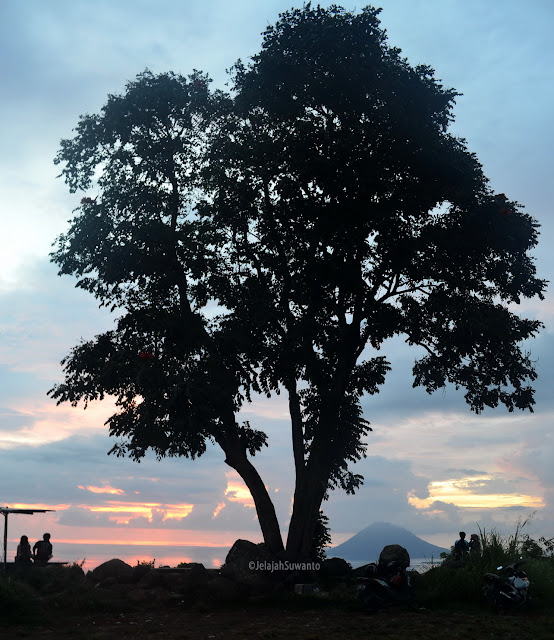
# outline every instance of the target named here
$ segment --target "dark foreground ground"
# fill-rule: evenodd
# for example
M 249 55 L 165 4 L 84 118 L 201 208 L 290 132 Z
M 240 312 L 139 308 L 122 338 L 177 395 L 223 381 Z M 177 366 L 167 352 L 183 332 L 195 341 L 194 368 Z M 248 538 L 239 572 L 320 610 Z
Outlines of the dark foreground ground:
M 407 609 L 390 609 L 374 615 L 332 607 L 323 608 L 319 605 L 311 610 L 306 602 L 307 609 L 285 609 L 273 606 L 249 606 L 245 608 L 223 609 L 210 611 L 170 609 L 149 606 L 143 610 L 120 613 L 80 615 L 48 613 L 40 620 L 35 620 L 28 624 L 14 624 L 0 627 L 0 640 L 59 638 L 66 640 L 148 639 L 153 638 L 172 640 L 213 639 L 254 639 L 272 640 L 291 638 L 302 640 L 335 640 L 373 638 L 386 638 L 390 640 L 426 640 L 430 639 L 453 640 L 554 640 L 554 613 L 532 613 L 522 612 L 500 615 L 479 611 L 440 610 L 417 613 Z

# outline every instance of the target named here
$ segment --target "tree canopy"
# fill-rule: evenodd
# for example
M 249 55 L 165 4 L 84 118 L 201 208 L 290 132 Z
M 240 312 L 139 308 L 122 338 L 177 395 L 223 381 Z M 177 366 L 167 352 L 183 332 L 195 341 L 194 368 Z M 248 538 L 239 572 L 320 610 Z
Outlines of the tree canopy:
M 276 552 L 284 550 L 280 528 L 266 488 L 251 459 L 268 441 L 265 433 L 237 420 L 237 413 L 253 393 L 287 393 L 296 476 L 294 503 L 286 547 L 289 557 L 309 556 L 321 504 L 333 487 L 353 492 L 363 480 L 350 467 L 365 454 L 365 438 L 370 428 L 359 403 L 364 394 L 377 394 L 391 366 L 384 355 L 369 356 L 396 334 L 427 352 L 414 366 L 414 386 L 422 386 L 430 393 L 450 383 L 464 389 L 466 401 L 474 412 L 503 404 L 509 411 L 533 408 L 534 367 L 520 343 L 538 332 L 541 323 L 516 316 L 506 304 L 543 294 L 546 283 L 538 278 L 530 251 L 537 243 L 537 223 L 517 202 L 492 191 L 475 155 L 449 131 L 457 92 L 441 85 L 428 65 L 412 67 L 397 48 L 389 46 L 376 9 L 367 7 L 358 13 L 308 6 L 284 13 L 264 34 L 262 49 L 247 65 L 239 61 L 232 69 L 233 92 L 211 91 L 209 77 L 195 70 L 189 77 L 144 72 L 119 96 L 111 96 L 100 114 L 82 116 L 73 139 L 63 141 L 56 160 L 72 192 L 93 190 L 95 197 L 85 196 L 52 257 L 62 273 L 77 275 L 78 284 L 119 313 L 115 328 L 75 347 L 63 363 L 66 379 L 49 392 L 60 402 L 85 403 L 111 394 L 117 398 L 118 412 L 108 420 L 111 435 L 119 439 L 112 451 L 140 459 L 150 447 L 160 456 L 201 456 L 208 440 L 218 443 L 252 493 L 266 544 Z

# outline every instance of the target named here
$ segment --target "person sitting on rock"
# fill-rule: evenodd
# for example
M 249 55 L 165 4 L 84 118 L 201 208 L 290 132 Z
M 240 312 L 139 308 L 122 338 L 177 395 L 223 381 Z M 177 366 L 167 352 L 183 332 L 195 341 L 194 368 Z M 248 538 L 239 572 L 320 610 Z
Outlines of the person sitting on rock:
M 460 538 L 455 542 L 454 547 L 454 552 L 456 559 L 460 560 L 464 560 L 469 550 L 469 544 L 466 539 L 466 533 L 462 530 L 459 534 Z
M 28 565 L 32 564 L 32 553 L 31 548 L 26 535 L 22 535 L 20 539 L 20 543 L 18 544 L 15 558 L 15 562 L 22 565 L 26 564 Z
M 469 544 L 469 551 L 473 554 L 479 554 L 481 551 L 481 545 L 479 537 L 477 534 L 471 534 Z
M 35 560 L 35 564 L 45 566 L 52 557 L 52 545 L 50 542 L 50 537 L 51 537 L 49 533 L 44 533 L 42 540 L 37 541 L 33 547 L 33 556 Z

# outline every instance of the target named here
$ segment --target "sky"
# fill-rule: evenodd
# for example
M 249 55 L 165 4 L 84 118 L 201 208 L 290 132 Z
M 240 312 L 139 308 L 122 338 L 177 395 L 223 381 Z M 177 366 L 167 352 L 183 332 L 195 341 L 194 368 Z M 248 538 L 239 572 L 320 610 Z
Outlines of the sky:
M 55 549 L 72 542 L 79 551 L 100 544 L 145 545 L 161 551 L 182 546 L 228 547 L 238 538 L 261 541 L 251 497 L 237 475 L 224 465 L 222 451 L 212 447 L 198 460 L 146 458 L 142 463 L 106 455 L 113 444 L 104 425 L 113 408 L 109 400 L 84 409 L 55 404 L 46 392 L 62 378 L 60 361 L 76 343 L 109 329 L 114 319 L 68 277 L 60 278 L 47 257 L 58 234 L 63 233 L 82 194 L 70 194 L 52 161 L 62 138 L 70 138 L 81 114 L 99 112 L 110 93 L 118 93 L 142 71 L 187 73 L 200 68 L 212 77 L 214 87 L 225 88 L 228 70 L 238 58 L 247 60 L 260 49 L 262 31 L 294 4 L 289 0 L 45 0 L 1 0 L 0 5 L 0 298 L 0 506 L 50 508 L 53 514 L 10 516 L 9 556 L 23 533 L 36 540 L 49 530 Z M 383 350 L 394 366 L 380 394 L 363 400 L 364 414 L 374 428 L 367 438 L 367 457 L 353 469 L 365 477 L 365 484 L 354 497 L 335 491 L 324 506 L 336 545 L 374 521 L 384 521 L 403 526 L 427 540 L 445 546 L 452 544 L 461 528 L 474 533 L 478 527 L 512 533 L 517 523 L 533 516 L 526 530 L 534 536 L 554 536 L 554 394 L 554 305 L 549 288 L 545 301 L 527 300 L 513 310 L 546 324 L 539 337 L 525 345 L 537 361 L 536 412 L 512 413 L 500 408 L 475 416 L 466 405 L 462 393 L 449 388 L 429 396 L 421 389 L 412 389 L 411 368 L 419 353 L 395 338 Z M 381 20 L 392 45 L 400 47 L 411 64 L 430 64 L 444 84 L 464 94 L 457 99 L 452 133 L 466 138 L 469 149 L 476 153 L 494 190 L 522 203 L 541 224 L 540 242 L 534 253 L 539 277 L 551 280 L 554 272 L 552 204 L 554 54 L 551 33 L 554 5 L 550 0 L 535 0 L 524 7 L 515 0 L 381 0 Z M 284 397 L 256 399 L 243 410 L 246 419 L 269 434 L 270 444 L 255 460 L 274 502 L 284 532 L 290 512 L 293 474 L 290 434 Z M 343 5 L 352 10 L 364 5 Z

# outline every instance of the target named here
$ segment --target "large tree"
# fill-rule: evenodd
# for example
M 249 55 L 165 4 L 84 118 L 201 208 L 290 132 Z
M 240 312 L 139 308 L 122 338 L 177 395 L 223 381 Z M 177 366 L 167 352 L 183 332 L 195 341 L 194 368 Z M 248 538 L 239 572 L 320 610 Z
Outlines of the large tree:
M 110 433 L 120 439 L 113 451 L 140 459 L 150 447 L 159 455 L 200 456 L 209 439 L 219 444 L 252 493 L 266 544 L 276 552 L 284 550 L 280 530 L 269 495 L 250 458 L 268 442 L 265 434 L 237 420 L 237 413 L 253 392 L 288 394 L 296 479 L 293 511 L 285 550 L 291 558 L 309 556 L 321 503 L 335 486 L 353 492 L 363 479 L 349 468 L 365 454 L 364 438 L 370 427 L 359 406 L 361 395 L 377 393 L 390 367 L 385 356 L 374 354 L 390 336 L 401 335 L 427 352 L 414 366 L 414 383 L 432 392 L 450 382 L 466 390 L 465 400 L 474 412 L 504 404 L 509 410 L 533 408 L 534 365 L 519 344 L 539 331 L 540 323 L 518 317 L 506 305 L 544 292 L 529 252 L 537 242 L 537 223 L 519 204 L 491 191 L 477 159 L 449 130 L 456 92 L 441 86 L 428 66 L 411 67 L 396 48 L 389 47 L 374 8 L 355 13 L 309 6 L 286 13 L 264 33 L 262 51 L 247 65 L 235 64 L 232 95 L 209 91 L 208 79 L 196 71 L 188 80 L 171 74 L 143 74 L 120 96 L 111 96 L 100 115 L 82 117 L 73 140 L 64 140 L 57 159 L 72 191 L 95 189 L 96 198 L 84 198 L 68 233 L 60 237 L 53 258 L 62 272 L 79 276 L 79 285 L 121 313 L 114 330 L 76 347 L 64 362 L 66 380 L 50 392 L 60 401 L 85 402 L 114 394 L 120 411 L 109 420 Z

